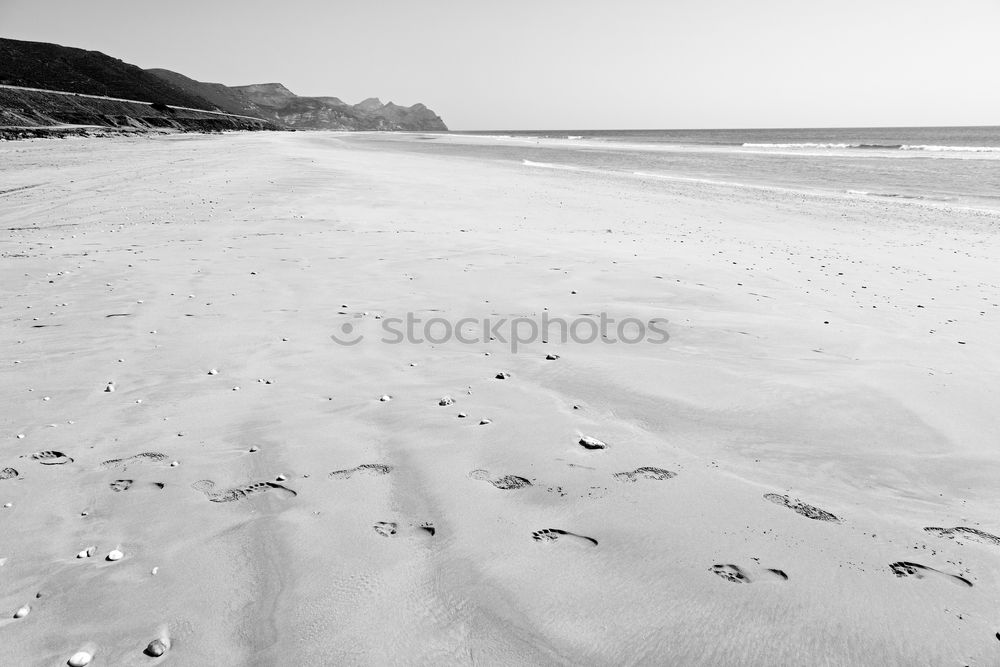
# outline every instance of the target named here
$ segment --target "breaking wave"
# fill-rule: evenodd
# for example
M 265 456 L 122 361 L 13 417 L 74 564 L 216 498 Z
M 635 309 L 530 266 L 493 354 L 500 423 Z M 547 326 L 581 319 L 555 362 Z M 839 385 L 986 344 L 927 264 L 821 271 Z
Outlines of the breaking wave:
M 848 143 L 816 143 L 812 142 L 790 143 L 749 143 L 742 143 L 743 147 L 751 148 L 810 149 L 871 149 L 917 151 L 944 152 L 1000 153 L 1000 146 L 964 146 L 930 145 L 886 144 Z

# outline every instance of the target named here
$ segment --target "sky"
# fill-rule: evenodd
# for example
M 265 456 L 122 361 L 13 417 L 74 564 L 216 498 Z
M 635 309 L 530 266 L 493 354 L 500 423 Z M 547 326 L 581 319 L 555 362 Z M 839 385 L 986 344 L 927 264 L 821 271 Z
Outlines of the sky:
M 131 0 L 0 0 L 0 37 L 49 42 L 99 51 L 141 67 L 170 69 L 199 80 L 235 85 L 279 81 L 299 95 L 336 96 L 352 104 L 370 96 L 405 105 L 423 101 L 454 130 L 1000 125 L 1000 0 L 550 0 L 281 0 L 173 0 L 167 3 Z

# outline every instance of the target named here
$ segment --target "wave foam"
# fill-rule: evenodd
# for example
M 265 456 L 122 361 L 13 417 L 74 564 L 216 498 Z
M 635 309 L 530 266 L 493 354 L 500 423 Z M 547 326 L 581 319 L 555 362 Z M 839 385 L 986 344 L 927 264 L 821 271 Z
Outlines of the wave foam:
M 821 143 L 811 142 L 789 143 L 749 143 L 742 143 L 742 147 L 751 148 L 796 149 L 872 149 L 943 152 L 1000 153 L 1000 146 L 966 146 L 932 145 L 880 144 L 850 143 Z

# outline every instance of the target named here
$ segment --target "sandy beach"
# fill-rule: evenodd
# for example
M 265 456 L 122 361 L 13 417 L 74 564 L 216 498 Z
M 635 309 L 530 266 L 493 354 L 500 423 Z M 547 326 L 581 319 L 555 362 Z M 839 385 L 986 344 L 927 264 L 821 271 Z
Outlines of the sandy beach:
M 0 634 L 6 665 L 62 665 L 78 650 L 93 652 L 93 665 L 452 665 L 1000 665 L 1000 393 L 998 213 L 959 207 L 569 170 L 440 153 L 422 137 L 298 132 L 0 142 L 0 542 Z M 384 343 L 378 337 L 387 320 L 409 314 L 455 322 L 463 318 L 664 318 L 670 339 L 662 344 L 534 340 L 516 349 L 500 340 Z M 170 649 L 161 659 L 142 652 L 157 637 Z M 346 326 L 357 345 L 338 344 Z

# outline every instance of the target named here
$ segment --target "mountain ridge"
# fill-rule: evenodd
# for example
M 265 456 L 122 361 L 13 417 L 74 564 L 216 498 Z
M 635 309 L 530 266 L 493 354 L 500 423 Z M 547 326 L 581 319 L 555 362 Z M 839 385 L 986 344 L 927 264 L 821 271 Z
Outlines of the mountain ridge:
M 161 68 L 143 69 L 100 52 L 48 43 L 0 38 L 0 84 L 49 91 L 102 96 L 151 104 L 154 110 L 139 106 L 129 107 L 129 113 L 138 114 L 147 120 L 127 121 L 133 127 L 164 127 L 158 121 L 159 107 L 182 107 L 262 119 L 264 124 L 244 123 L 245 129 L 371 130 L 422 130 L 445 131 L 447 127 L 438 115 L 421 103 L 406 107 L 389 103 L 384 104 L 375 96 L 352 106 L 333 96 L 300 97 L 279 82 L 234 86 L 198 81 L 180 73 Z M 25 126 L 29 123 L 57 125 L 70 123 L 119 127 L 125 116 L 109 122 L 108 114 L 98 110 L 99 104 L 79 101 L 69 113 L 64 100 L 42 95 L 16 94 L 12 92 L 0 99 L 0 125 Z

